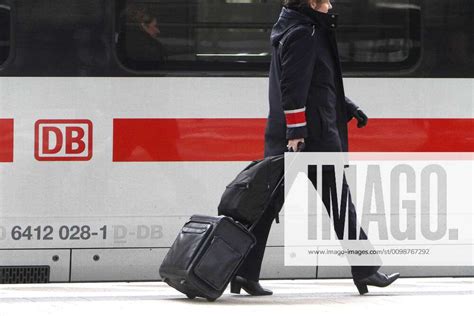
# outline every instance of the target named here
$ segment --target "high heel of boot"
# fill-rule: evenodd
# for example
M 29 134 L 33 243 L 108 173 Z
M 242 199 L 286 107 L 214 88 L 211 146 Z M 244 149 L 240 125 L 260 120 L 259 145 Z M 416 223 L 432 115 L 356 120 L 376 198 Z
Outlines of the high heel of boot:
M 239 284 L 234 278 L 231 282 L 231 293 L 238 294 L 240 294 L 241 290 L 241 284 Z
M 358 282 L 354 282 L 358 290 L 360 295 L 364 295 L 364 294 L 368 293 L 368 288 L 366 284 L 363 284 Z
M 360 279 L 354 279 L 354 283 L 356 286 L 358 290 L 361 295 L 368 293 L 367 285 L 373 286 L 380 287 L 384 287 L 388 286 L 394 282 L 401 275 L 398 273 L 396 273 L 389 275 L 384 274 L 377 271 L 377 272 L 367 277 Z
M 249 294 L 254 296 L 271 295 L 273 294 L 273 292 L 267 289 L 262 288 L 258 281 L 252 281 L 245 278 L 239 276 L 235 276 L 233 280 L 231 282 L 231 293 L 240 294 L 241 288 Z

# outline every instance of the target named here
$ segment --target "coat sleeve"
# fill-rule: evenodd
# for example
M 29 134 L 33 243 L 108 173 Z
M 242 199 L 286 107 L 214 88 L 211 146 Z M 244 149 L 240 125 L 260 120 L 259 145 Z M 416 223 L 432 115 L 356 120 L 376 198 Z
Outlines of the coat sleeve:
M 282 46 L 281 57 L 281 79 L 280 84 L 281 88 L 282 106 L 285 114 L 286 124 L 286 139 L 296 139 L 308 137 L 306 122 L 306 103 L 311 82 L 315 61 L 316 54 L 315 49 L 315 33 L 310 27 L 298 27 L 290 33 Z
M 356 112 L 359 108 L 356 104 L 347 97 L 345 97 L 345 101 L 347 114 L 347 121 L 349 122 L 354 116 L 355 110 Z

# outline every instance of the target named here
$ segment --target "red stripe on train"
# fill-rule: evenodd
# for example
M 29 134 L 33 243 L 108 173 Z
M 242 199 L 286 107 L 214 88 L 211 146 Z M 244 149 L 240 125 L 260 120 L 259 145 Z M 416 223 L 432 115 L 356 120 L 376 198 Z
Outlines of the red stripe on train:
M 13 133 L 14 119 L 0 119 L 0 162 L 13 162 Z
M 264 134 L 266 119 L 114 119 L 113 144 L 113 162 L 176 161 L 247 161 L 261 158 L 263 154 Z M 357 128 L 354 120 L 350 124 L 349 128 L 350 140 L 350 150 L 360 152 L 474 152 L 474 119 L 370 119 L 368 126 L 362 129 Z
M 265 119 L 222 119 L 114 119 L 113 144 L 113 161 L 120 161 L 246 161 L 262 156 L 264 136 Z

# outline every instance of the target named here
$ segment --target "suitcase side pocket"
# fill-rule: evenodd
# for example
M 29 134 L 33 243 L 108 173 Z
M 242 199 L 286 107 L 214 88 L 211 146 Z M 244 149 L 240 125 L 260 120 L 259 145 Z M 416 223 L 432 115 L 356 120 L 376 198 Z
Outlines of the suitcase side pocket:
M 163 262 L 162 267 L 167 268 L 168 267 L 177 272 L 180 271 L 185 271 L 189 266 L 199 251 L 201 245 L 211 228 L 211 224 L 194 222 L 187 222 L 184 226 L 171 247 Z
M 234 249 L 223 239 L 218 236 L 215 236 L 211 243 L 211 244 L 202 257 L 200 261 L 194 270 L 195 275 L 208 284 L 216 290 L 220 291 L 224 289 L 233 273 L 241 262 L 243 255 Z

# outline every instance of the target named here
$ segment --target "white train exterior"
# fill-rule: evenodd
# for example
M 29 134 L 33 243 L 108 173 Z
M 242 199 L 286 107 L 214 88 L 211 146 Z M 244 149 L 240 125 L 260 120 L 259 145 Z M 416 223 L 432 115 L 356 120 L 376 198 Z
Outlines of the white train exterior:
M 3 282 L 155 281 L 159 280 L 158 267 L 181 226 L 193 214 L 216 214 L 218 202 L 225 187 L 248 162 L 263 156 L 263 131 L 268 110 L 268 35 L 280 9 L 278 1 L 235 1 L 217 4 L 211 1 L 148 1 L 149 9 L 159 21 L 163 44 L 169 48 L 168 64 L 158 66 L 152 62 L 130 62 L 133 58 L 118 51 L 117 40 L 124 29 L 121 21 L 127 1 L 99 0 L 0 0 L 0 179 L 0 269 L 5 275 Z M 474 80 L 474 51 L 471 30 L 474 8 L 471 0 L 435 1 L 420 0 L 358 1 L 345 0 L 334 5 L 341 11 L 340 43 L 346 92 L 370 117 L 369 127 L 363 132 L 351 126 L 351 151 L 422 151 L 474 152 Z M 262 269 L 262 278 L 319 278 L 350 277 L 350 269 L 343 267 L 288 267 L 283 265 L 283 224 L 273 226 Z M 387 267 L 408 276 L 473 276 L 473 267 Z M 53 132 L 61 140 L 52 145 L 44 134 Z M 38 266 L 44 270 L 26 270 Z

